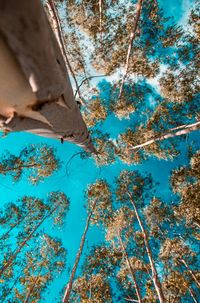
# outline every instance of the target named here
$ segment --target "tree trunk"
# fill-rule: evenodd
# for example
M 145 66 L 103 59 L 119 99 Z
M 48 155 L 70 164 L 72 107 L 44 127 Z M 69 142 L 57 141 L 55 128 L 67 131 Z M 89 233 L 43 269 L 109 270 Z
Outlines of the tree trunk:
M 92 209 L 87 218 L 87 219 L 83 235 L 82 235 L 80 244 L 76 257 L 72 270 L 70 276 L 68 284 L 67 284 L 65 292 L 63 298 L 62 302 L 65 303 L 69 303 L 70 294 L 71 292 L 74 279 L 75 275 L 83 250 L 86 238 L 87 232 L 89 228 L 90 222 L 92 215 L 97 203 L 97 201 L 96 199 L 93 205 Z
M 57 208 L 59 206 L 57 205 L 54 209 L 45 216 L 44 217 L 35 227 L 29 235 L 22 243 L 19 247 L 19 248 L 16 249 L 13 254 L 6 263 L 0 270 L 0 276 L 2 276 L 2 275 L 7 268 L 11 265 L 13 261 L 18 255 L 21 251 L 22 249 L 31 238 L 33 235 L 37 230 L 43 223 L 46 219 L 50 217 Z
M 161 137 L 154 138 L 143 143 L 135 146 L 130 147 L 129 150 L 135 150 L 141 148 L 142 148 L 158 141 L 162 141 L 167 139 L 170 138 L 183 135 L 187 135 L 186 134 L 199 129 L 200 127 L 200 121 L 197 122 L 192 124 L 186 125 L 181 126 L 176 128 L 170 129 L 167 133 L 160 136 Z M 180 129 L 182 130 L 180 130 L 176 132 L 172 132 L 173 130 L 181 128 Z M 183 129 L 181 129 L 182 127 Z
M 75 83 L 76 89 L 79 95 L 80 100 L 83 106 L 85 103 L 81 95 L 76 77 L 74 72 L 72 68 L 68 58 L 66 49 L 63 35 L 62 30 L 60 23 L 59 17 L 57 11 L 54 1 L 55 0 L 48 0 L 47 4 L 48 12 L 49 10 L 49 15 L 52 21 L 55 33 L 64 58 L 67 66 L 69 69 L 73 79 Z
M 196 300 L 194 292 L 192 288 L 190 286 L 189 288 L 189 292 L 192 298 L 195 303 L 198 303 L 198 301 Z
M 135 274 L 134 269 L 133 269 L 131 264 L 123 242 L 121 237 L 118 233 L 118 238 L 122 248 L 124 256 L 125 256 L 126 262 L 130 273 L 133 280 L 134 285 L 136 293 L 138 300 L 137 302 L 142 303 L 142 298 L 140 292 L 139 286 L 138 286 Z
M 102 41 L 102 37 L 103 39 L 102 34 L 102 0 L 99 0 L 99 26 L 101 38 L 101 43 Z
M 143 234 L 144 242 L 146 250 L 150 265 L 152 274 L 152 278 L 159 300 L 160 303 L 164 303 L 165 301 L 162 286 L 160 281 L 158 275 L 154 262 L 152 255 L 152 254 L 148 240 L 148 238 L 147 234 L 145 230 L 139 214 L 134 201 L 130 193 L 131 192 L 128 192 L 129 198 L 130 196 L 130 201 L 133 207 L 138 223 Z
M 124 83 L 127 76 L 129 64 L 131 52 L 133 42 L 136 36 L 136 34 L 140 17 L 142 6 L 143 0 L 138 0 L 138 2 L 136 8 L 136 15 L 133 27 L 133 29 L 130 36 L 130 40 L 127 53 L 126 61 L 125 72 L 121 81 L 119 96 L 119 98 L 120 100 L 123 90 Z
M 192 269 L 191 269 L 187 263 L 184 259 L 179 260 L 182 262 L 180 263 L 183 263 L 192 277 L 195 282 L 200 289 L 200 283 L 197 278 L 195 274 Z

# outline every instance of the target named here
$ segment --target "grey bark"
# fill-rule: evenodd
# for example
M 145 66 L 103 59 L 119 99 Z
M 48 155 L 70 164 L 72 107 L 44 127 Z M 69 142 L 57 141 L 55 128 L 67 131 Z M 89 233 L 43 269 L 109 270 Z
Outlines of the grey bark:
M 60 49 L 47 18 L 40 0 L 29 1 L 25 0 L 16 1 L 14 0 L 0 0 L 0 36 L 8 47 L 19 64 L 19 66 L 32 90 L 36 96 L 36 101 L 32 109 L 33 113 L 40 113 L 48 122 L 47 124 L 32 117 L 20 117 L 16 110 L 13 118 L 5 126 L 6 117 L 3 117 L 0 128 L 9 131 L 26 131 L 45 136 L 72 142 L 81 146 L 86 150 L 91 152 L 95 152 L 85 124 L 83 120 L 78 106 L 74 98 L 65 63 Z

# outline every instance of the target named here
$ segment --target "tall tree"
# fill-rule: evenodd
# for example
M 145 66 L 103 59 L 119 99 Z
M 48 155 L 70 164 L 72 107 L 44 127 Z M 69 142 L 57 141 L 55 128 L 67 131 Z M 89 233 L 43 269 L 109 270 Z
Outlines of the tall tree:
M 151 178 L 144 178 L 137 172 L 122 171 L 117 181 L 117 185 L 118 185 L 116 193 L 118 200 L 130 203 L 134 211 L 139 226 L 142 233 L 145 247 L 151 269 L 152 277 L 153 282 L 158 296 L 159 302 L 164 302 L 165 298 L 164 297 L 162 286 L 156 267 L 149 241 L 149 237 L 147 229 L 146 229 L 138 208 L 137 203 L 143 199 L 144 192 L 152 183 Z
M 41 181 L 45 178 L 52 175 L 54 171 L 58 170 L 60 167 L 60 161 L 56 156 L 56 152 L 54 148 L 43 144 L 37 145 L 31 144 L 21 150 L 18 156 L 11 154 L 7 152 L 2 155 L 0 162 L 0 174 L 7 175 L 11 176 L 15 182 L 19 181 L 24 174 L 32 184 L 36 184 Z
M 83 250 L 86 238 L 86 237 L 90 224 L 95 224 L 99 223 L 99 220 L 106 220 L 109 215 L 111 200 L 111 196 L 107 183 L 100 180 L 93 184 L 89 186 L 87 192 L 88 206 L 87 204 L 88 212 L 88 216 L 87 216 L 85 228 L 82 236 L 80 244 L 75 260 L 72 270 L 70 274 L 69 281 L 66 287 L 65 292 L 63 298 L 63 303 L 68 303 L 70 298 L 70 296 L 72 289 L 73 283 L 77 269 Z M 106 208 L 107 206 L 107 214 L 105 213 L 104 215 L 104 211 Z

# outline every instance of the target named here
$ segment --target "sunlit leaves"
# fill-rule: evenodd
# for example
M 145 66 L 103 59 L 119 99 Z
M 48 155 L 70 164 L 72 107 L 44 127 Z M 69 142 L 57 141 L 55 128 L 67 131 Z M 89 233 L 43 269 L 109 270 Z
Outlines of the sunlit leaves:
M 60 166 L 60 162 L 57 158 L 55 154 L 55 149 L 49 146 L 43 144 L 37 145 L 32 144 L 22 149 L 18 156 L 8 153 L 8 152 L 1 157 L 0 166 L 0 174 L 6 175 L 10 175 L 13 179 L 14 182 L 18 181 L 24 176 L 33 184 L 37 184 L 38 182 L 42 181 L 47 177 L 52 175 L 54 171 L 58 170 Z

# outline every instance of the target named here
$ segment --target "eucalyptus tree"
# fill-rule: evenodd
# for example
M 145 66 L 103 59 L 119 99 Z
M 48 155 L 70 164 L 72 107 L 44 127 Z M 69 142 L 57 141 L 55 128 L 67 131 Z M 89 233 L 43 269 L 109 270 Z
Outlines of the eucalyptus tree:
M 0 163 L 0 174 L 7 176 L 7 175 L 12 177 L 13 181 L 18 182 L 24 175 L 32 184 L 36 184 L 43 180 L 47 177 L 52 175 L 54 171 L 59 169 L 61 164 L 59 160 L 56 156 L 56 152 L 54 148 L 46 145 L 47 144 L 41 144 L 37 145 L 31 144 L 22 149 L 18 155 L 11 154 L 7 151 L 1 156 Z
M 17 286 L 14 290 L 14 294 L 13 298 L 15 302 L 21 302 L 25 303 L 32 302 L 38 302 L 42 299 L 42 295 L 49 285 L 54 278 L 64 270 L 66 261 L 66 251 L 59 239 L 55 239 L 46 234 L 43 234 L 40 239 L 38 245 L 37 243 L 36 249 L 27 251 L 25 255 L 24 269 Z
M 21 225 L 16 236 L 16 243 L 15 247 L 10 250 L 4 257 L 1 263 L 0 274 L 1 277 L 5 275 L 14 265 L 22 251 L 26 250 L 30 242 L 35 240 L 38 236 L 40 232 L 42 226 L 46 220 L 51 219 L 54 225 L 59 225 L 63 224 L 66 214 L 69 208 L 69 201 L 64 193 L 58 192 L 51 192 L 46 202 L 39 200 L 38 203 L 38 208 L 36 207 L 29 215 L 29 211 L 27 218 L 23 222 L 22 227 Z M 32 198 L 29 197 L 25 200 Z
M 70 274 L 69 280 L 67 284 L 63 298 L 63 303 L 68 303 L 70 299 L 70 295 L 72 290 L 73 283 L 79 262 L 83 251 L 86 238 L 88 230 L 91 224 L 98 224 L 105 221 L 109 218 L 111 211 L 111 195 L 108 184 L 102 180 L 97 180 L 96 183 L 92 184 L 88 187 L 87 194 L 87 208 L 88 214 L 87 216 L 85 228 L 81 238 L 80 246 L 76 255 L 74 264 Z
M 128 270 L 128 274 L 131 278 L 133 285 L 133 289 L 135 289 L 135 292 L 136 300 L 141 303 L 142 301 L 142 297 L 141 290 L 138 284 L 138 282 L 136 276 L 135 258 L 133 256 L 132 259 L 128 253 L 126 246 L 127 245 L 124 239 L 124 233 L 125 233 L 129 234 L 132 227 L 133 221 L 132 223 L 133 213 L 129 208 L 123 207 L 124 208 L 117 209 L 113 214 L 107 226 L 107 233 L 106 238 L 108 241 L 112 241 L 113 245 L 115 245 L 119 246 L 123 254 L 122 263 L 121 269 L 118 274 L 119 280 L 125 285 L 125 289 L 127 287 L 126 285 L 130 286 L 130 280 L 126 281 L 123 276 L 124 274 L 124 267 Z M 125 239 L 126 239 L 127 235 L 126 234 Z M 123 263 L 125 263 L 125 267 L 124 265 Z
M 199 183 L 200 175 L 199 171 L 200 159 L 200 152 L 196 150 L 193 154 L 190 160 L 190 164 L 187 166 L 180 167 L 172 172 L 171 178 L 171 182 L 174 192 L 180 196 L 180 203 L 174 207 L 174 212 L 176 217 L 178 221 L 182 221 L 183 217 L 186 225 L 193 228 L 193 232 L 195 230 L 199 231 L 200 226 L 200 222 L 199 217 L 200 219 L 199 194 L 199 189 L 200 185 Z
M 79 277 L 74 281 L 72 298 L 73 302 L 78 302 L 93 303 L 97 302 L 102 303 L 109 303 L 113 302 L 112 297 L 111 288 L 106 275 L 102 273 L 95 273 L 97 274 L 86 275 Z
M 190 276 L 190 279 L 187 279 L 188 289 L 194 287 L 192 288 L 195 288 L 194 294 L 196 292 L 198 295 L 198 288 L 200 288 L 200 282 L 199 278 L 200 274 L 198 270 L 192 268 L 198 268 L 198 262 L 197 257 L 198 259 L 196 252 L 191 249 L 191 247 L 185 244 L 184 241 L 178 238 L 167 238 L 161 247 L 160 254 L 160 258 L 166 263 L 168 263 L 168 267 L 170 268 L 177 268 L 176 273 L 177 271 L 177 275 L 183 275 L 183 271 L 184 272 L 184 276 Z
M 120 174 L 117 180 L 117 188 L 116 193 L 117 199 L 123 203 L 128 203 L 133 210 L 136 217 L 139 228 L 142 234 L 144 245 L 149 262 L 151 270 L 152 280 L 156 290 L 158 298 L 160 302 L 164 302 L 165 298 L 164 297 L 162 285 L 157 271 L 155 262 L 149 240 L 148 230 L 146 229 L 144 220 L 139 210 L 138 204 L 143 202 L 144 196 L 147 190 L 151 189 L 152 185 L 152 180 L 150 176 L 143 178 L 137 170 L 133 172 L 124 170 Z

